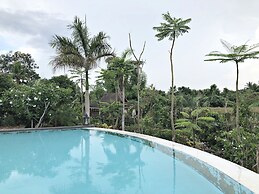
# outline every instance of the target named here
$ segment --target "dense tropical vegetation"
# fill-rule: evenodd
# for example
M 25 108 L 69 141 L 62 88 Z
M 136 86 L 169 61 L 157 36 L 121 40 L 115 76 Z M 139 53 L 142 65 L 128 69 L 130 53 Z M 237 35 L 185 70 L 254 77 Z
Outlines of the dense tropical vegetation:
M 69 28 L 73 30 L 72 39 L 55 35 L 50 45 L 56 49 L 57 54 L 51 63 L 54 67 L 67 67 L 71 69 L 69 75 L 63 75 L 45 79 L 40 77 L 36 72 L 38 66 L 30 54 L 20 52 L 0 54 L 0 128 L 17 127 L 40 127 L 78 125 L 82 125 L 82 112 L 91 111 L 91 124 L 100 127 L 113 128 L 143 133 L 171 140 L 203 150 L 227 159 L 253 170 L 259 172 L 259 83 L 248 82 L 245 88 L 234 91 L 225 88 L 221 91 L 215 84 L 206 89 L 193 89 L 183 86 L 179 87 L 173 86 L 167 91 L 158 90 L 153 85 L 147 86 L 146 81 L 147 77 L 141 69 L 145 61 L 141 57 L 136 57 L 130 41 L 130 49 L 126 49 L 121 55 L 111 52 L 111 47 L 106 41 L 108 36 L 103 32 L 90 38 L 86 25 L 77 17 Z M 89 86 L 88 73 L 102 57 L 106 57 L 107 68 L 102 69 L 94 85 Z M 234 54 L 211 53 L 207 56 L 215 57 L 208 60 L 220 60 L 221 62 L 234 61 Z M 255 53 L 256 46 L 249 47 L 243 45 L 242 49 L 243 54 Z M 168 12 L 169 19 L 176 20 L 185 26 L 190 20 L 172 18 Z M 256 58 L 256 54 L 245 58 L 239 58 L 238 64 L 248 58 Z M 174 41 L 184 31 L 170 39 Z M 174 33 L 170 27 L 167 33 Z M 229 49 L 241 49 L 241 47 L 233 47 Z M 238 128 L 237 125 L 237 108 L 238 112 Z M 169 36 L 165 34 L 160 39 Z M 171 128 L 176 128 L 173 134 Z M 242 57 L 240 52 L 237 56 Z

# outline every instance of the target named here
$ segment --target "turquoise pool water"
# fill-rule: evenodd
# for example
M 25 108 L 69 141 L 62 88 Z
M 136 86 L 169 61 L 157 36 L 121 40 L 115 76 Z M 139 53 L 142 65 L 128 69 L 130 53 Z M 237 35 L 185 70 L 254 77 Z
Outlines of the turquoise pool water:
M 10 133 L 0 134 L 0 193 L 3 194 L 204 194 L 218 194 L 223 193 L 210 182 L 190 167 L 180 161 L 169 156 L 156 149 L 144 144 L 143 142 L 132 138 L 122 137 L 102 132 L 83 130 L 72 130 L 58 131 L 38 131 L 27 133 Z

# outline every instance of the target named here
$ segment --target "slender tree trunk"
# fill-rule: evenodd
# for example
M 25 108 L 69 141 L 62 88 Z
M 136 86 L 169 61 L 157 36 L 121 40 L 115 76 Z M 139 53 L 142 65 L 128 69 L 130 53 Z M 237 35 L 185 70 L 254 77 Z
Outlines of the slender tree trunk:
M 80 91 L 81 95 L 80 93 L 81 97 L 81 106 L 82 120 L 82 124 L 84 124 L 84 102 L 82 101 L 84 101 L 83 86 L 83 78 L 81 73 L 80 78 L 81 78 L 80 81 Z
M 117 86 L 115 82 L 115 102 L 118 102 L 118 94 L 119 96 L 118 92 L 118 88 L 119 90 L 118 84 Z
M 195 149 L 196 145 L 195 133 L 195 129 L 193 126 L 192 130 L 193 134 L 193 146 Z M 197 123 L 198 119 L 198 113 L 195 120 L 195 125 L 198 126 L 198 121 Z
M 226 96 L 225 98 L 224 111 L 226 115 L 227 113 L 227 107 L 228 103 L 227 98 Z
M 143 48 L 141 53 L 140 54 L 138 59 L 137 56 L 136 56 L 132 47 L 131 40 L 131 36 L 129 32 L 129 42 L 130 48 L 135 59 L 137 63 L 137 74 L 138 72 L 137 79 L 137 96 L 138 100 L 137 105 L 137 117 L 138 131 L 140 131 L 140 81 L 141 69 L 140 67 L 142 54 L 144 53 L 146 42 L 144 42 Z M 141 133 L 143 133 L 143 129 L 141 129 Z
M 118 103 L 118 98 L 119 94 L 118 89 L 119 91 L 119 87 L 120 86 L 116 85 L 116 81 L 115 84 L 115 102 Z M 116 118 L 115 124 L 114 128 L 117 129 L 118 128 L 119 116 L 119 114 Z
M 239 105 L 240 107 L 239 102 L 239 94 L 238 87 L 239 77 L 239 73 L 238 62 L 236 62 L 236 71 L 237 75 L 236 80 L 236 128 L 238 132 L 238 140 L 241 141 L 241 136 L 239 126 Z
M 193 146 L 195 149 L 196 145 L 195 136 L 195 132 L 193 128 L 192 130 L 193 140 Z
M 31 121 L 31 128 L 34 128 L 34 123 L 32 118 Z
M 89 95 L 90 97 L 89 92 L 89 83 L 88 79 L 89 75 L 88 73 L 89 73 L 87 69 L 85 71 L 86 75 L 85 92 L 85 114 L 87 114 L 89 118 L 88 125 L 90 122 L 90 100 Z
M 42 122 L 44 117 L 47 112 L 47 110 L 50 104 L 50 102 L 46 103 L 48 104 L 45 103 L 45 108 L 43 113 L 40 118 L 40 119 L 36 125 L 35 128 L 39 128 Z
M 124 86 L 125 78 L 123 74 L 122 89 L 122 101 L 123 105 L 122 110 L 122 129 L 124 132 L 125 128 L 125 84 Z
M 137 120 L 138 130 L 140 133 L 140 65 L 138 61 L 137 70 L 138 75 L 137 76 L 138 78 L 137 83 L 138 81 L 137 86 Z M 141 133 L 143 133 L 143 132 L 141 129 Z
M 118 124 L 119 118 L 117 115 L 115 122 L 114 128 L 117 129 L 118 128 Z
M 257 173 L 259 173 L 259 144 L 257 145 L 256 156 L 256 163 L 257 167 L 256 170 L 257 168 Z
M 170 51 L 170 58 L 171 70 L 171 74 L 172 80 L 171 85 L 172 89 L 170 90 L 172 90 L 171 101 L 171 120 L 172 136 L 172 141 L 175 141 L 175 134 L 174 119 L 174 76 L 173 61 L 173 55 L 172 57 L 173 51 L 175 40 L 175 39 L 174 37 Z

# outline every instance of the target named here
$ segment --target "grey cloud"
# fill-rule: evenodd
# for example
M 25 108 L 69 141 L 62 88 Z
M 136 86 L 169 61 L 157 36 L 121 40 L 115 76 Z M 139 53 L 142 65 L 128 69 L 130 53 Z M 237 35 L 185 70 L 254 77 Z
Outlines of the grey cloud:
M 27 43 L 32 46 L 36 48 L 41 48 L 46 46 L 47 48 L 49 42 L 51 38 L 54 34 L 61 34 L 65 30 L 66 26 L 69 22 L 64 20 L 60 18 L 56 15 L 42 12 L 22 11 L 11 11 L 2 9 L 0 12 L 0 31 L 15 34 L 25 35 L 31 37 Z

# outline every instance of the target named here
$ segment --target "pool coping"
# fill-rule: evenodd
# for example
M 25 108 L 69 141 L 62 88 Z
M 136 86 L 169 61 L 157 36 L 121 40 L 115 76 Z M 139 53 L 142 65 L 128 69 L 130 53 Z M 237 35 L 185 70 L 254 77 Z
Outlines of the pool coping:
M 149 141 L 156 144 L 169 148 L 169 149 L 178 151 L 195 158 L 207 164 L 223 173 L 237 182 L 244 186 L 255 194 L 259 194 L 259 174 L 256 173 L 250 170 L 236 164 L 227 160 L 206 152 L 190 147 L 177 143 L 159 138 L 142 134 L 131 132 L 112 129 L 99 128 L 95 127 L 83 127 L 86 129 L 90 129 L 105 132 L 109 132 L 111 133 L 124 135 L 132 137 L 138 138 Z
M 180 152 L 197 159 L 207 164 L 223 173 L 237 182 L 241 184 L 251 191 L 255 194 L 259 194 L 259 174 L 247 169 L 227 160 L 206 152 L 190 147 L 177 143 L 163 139 L 151 136 L 138 133 L 131 132 L 112 129 L 101 128 L 90 126 L 81 125 L 77 126 L 54 127 L 38 128 L 18 128 L 0 129 L 0 133 L 17 132 L 22 131 L 26 132 L 26 131 L 49 130 L 60 130 L 83 129 L 87 129 L 110 133 L 123 135 L 132 137 L 137 138 L 151 142 L 154 146 L 163 146 L 159 148 L 160 150 L 166 148 Z

